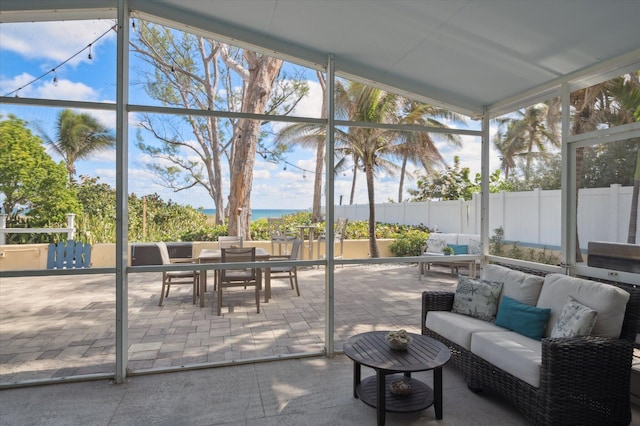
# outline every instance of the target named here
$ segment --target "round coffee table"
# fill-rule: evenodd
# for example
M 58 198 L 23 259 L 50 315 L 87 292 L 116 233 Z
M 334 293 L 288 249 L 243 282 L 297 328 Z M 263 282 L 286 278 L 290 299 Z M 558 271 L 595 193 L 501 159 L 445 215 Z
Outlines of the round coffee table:
M 444 344 L 430 337 L 411 333 L 412 341 L 406 350 L 395 350 L 390 348 L 386 340 L 387 331 L 360 333 L 348 339 L 343 348 L 345 354 L 354 361 L 354 376 L 353 387 L 354 397 L 377 409 L 377 425 L 385 425 L 385 412 L 407 412 L 420 411 L 434 405 L 436 419 L 442 419 L 442 366 L 451 358 L 451 352 Z M 433 370 L 433 389 L 422 382 L 411 377 L 411 372 Z M 405 394 L 395 394 L 391 392 L 390 384 L 397 381 L 405 381 L 410 387 L 410 392 Z M 361 382 L 361 364 L 370 367 L 376 371 L 376 375 L 367 378 Z

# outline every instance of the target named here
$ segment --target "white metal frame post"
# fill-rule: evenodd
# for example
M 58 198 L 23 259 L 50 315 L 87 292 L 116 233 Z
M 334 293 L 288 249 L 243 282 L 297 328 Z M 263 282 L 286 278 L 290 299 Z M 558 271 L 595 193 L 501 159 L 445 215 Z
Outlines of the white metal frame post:
M 128 125 L 128 117 L 129 59 L 128 55 L 129 33 L 129 0 L 118 0 L 117 63 L 116 124 L 116 272 L 115 280 L 116 298 L 116 366 L 115 379 L 116 383 L 122 383 L 126 381 L 127 375 L 128 353 L 128 277 L 126 268 L 128 264 Z
M 326 231 L 325 258 L 326 262 L 325 275 L 325 304 L 326 308 L 325 319 L 325 344 L 327 356 L 331 357 L 335 355 L 334 330 L 334 313 L 334 271 L 335 267 L 334 250 L 334 176 L 333 172 L 334 167 L 335 95 L 335 71 L 334 56 L 330 54 L 327 61 L 326 78 L 326 120 L 325 169 L 326 184 L 325 199 L 326 212 L 325 221 Z
M 570 131 L 570 85 L 566 82 L 561 85 L 561 99 L 562 105 L 561 126 L 561 159 L 562 163 L 561 180 L 561 264 L 565 269 L 564 273 L 569 274 L 571 268 L 575 266 L 576 253 L 577 207 L 576 168 L 575 170 L 576 160 L 575 146 L 568 143 Z
M 489 253 L 489 192 L 490 158 L 490 114 L 489 110 L 486 106 L 482 113 L 482 121 L 481 158 L 481 201 L 480 224 L 480 233 L 483 259 L 482 262 L 484 265 L 484 259 Z

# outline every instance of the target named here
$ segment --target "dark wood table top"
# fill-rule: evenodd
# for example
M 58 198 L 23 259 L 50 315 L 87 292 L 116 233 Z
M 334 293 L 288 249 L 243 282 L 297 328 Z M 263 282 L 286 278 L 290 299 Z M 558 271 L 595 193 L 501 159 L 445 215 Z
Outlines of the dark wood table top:
M 451 352 L 444 344 L 430 337 L 417 334 L 409 333 L 413 339 L 406 350 L 394 350 L 388 344 L 386 340 L 387 331 L 377 331 L 358 334 L 348 339 L 343 348 L 345 354 L 351 359 L 363 365 L 376 369 L 400 372 L 413 372 L 429 370 L 442 366 L 451 358 Z

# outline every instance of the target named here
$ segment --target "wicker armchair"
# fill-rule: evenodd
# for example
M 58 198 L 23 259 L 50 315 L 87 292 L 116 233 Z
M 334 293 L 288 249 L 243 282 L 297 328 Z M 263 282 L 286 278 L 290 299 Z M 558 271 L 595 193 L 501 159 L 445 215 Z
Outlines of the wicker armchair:
M 631 364 L 635 339 L 640 327 L 640 287 L 613 283 L 630 294 L 620 338 L 614 339 L 596 337 L 542 338 L 542 358 L 540 387 L 536 388 L 502 370 L 426 327 L 424 322 L 429 311 L 451 311 L 454 298 L 454 293 L 437 291 L 424 292 L 422 296 L 422 333 L 445 343 L 452 351 L 452 362 L 462 373 L 469 388 L 473 391 L 489 390 L 499 393 L 516 406 L 533 425 L 627 425 L 631 422 L 630 393 Z

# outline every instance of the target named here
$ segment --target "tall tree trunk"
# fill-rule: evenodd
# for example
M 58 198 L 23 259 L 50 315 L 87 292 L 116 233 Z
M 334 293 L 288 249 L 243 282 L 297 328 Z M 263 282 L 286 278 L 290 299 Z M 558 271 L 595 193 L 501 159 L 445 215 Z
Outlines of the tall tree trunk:
M 369 209 L 369 219 L 368 223 L 369 241 L 369 253 L 371 258 L 378 258 L 379 255 L 376 238 L 375 204 L 374 197 L 374 174 L 373 165 L 365 165 L 365 172 L 367 185 Z
M 318 138 L 316 157 L 316 163 L 314 181 L 314 188 L 312 214 L 312 221 L 317 222 L 322 221 L 321 199 L 322 195 L 323 169 L 325 158 L 325 142 L 327 138 Z M 318 80 L 322 89 L 322 103 L 321 118 L 326 118 L 326 82 L 323 75 L 320 71 L 316 71 Z
M 638 219 L 638 207 L 640 195 L 640 147 L 637 153 L 635 174 L 634 177 L 634 182 L 631 205 L 630 214 L 627 243 L 632 244 L 636 244 L 637 225 Z
M 349 205 L 353 205 L 354 201 L 356 183 L 357 171 L 358 170 L 357 163 L 357 159 L 354 159 L 353 175 L 351 188 Z
M 261 124 L 259 120 L 241 119 L 238 124 L 238 130 L 235 136 L 233 158 L 230 174 L 229 219 L 228 235 L 242 235 L 246 240 L 250 240 L 250 224 L 251 212 L 250 197 L 252 186 L 255 157 L 260 131 Z M 242 112 L 259 114 L 264 113 L 271 93 L 273 83 L 283 65 L 281 60 L 265 56 L 249 51 L 245 51 L 244 55 L 248 65 L 249 75 L 242 105 Z
M 404 154 L 401 168 L 400 177 L 398 196 L 398 202 L 400 203 L 402 202 L 402 198 L 404 182 L 405 175 L 407 162 L 408 160 L 408 155 Z

